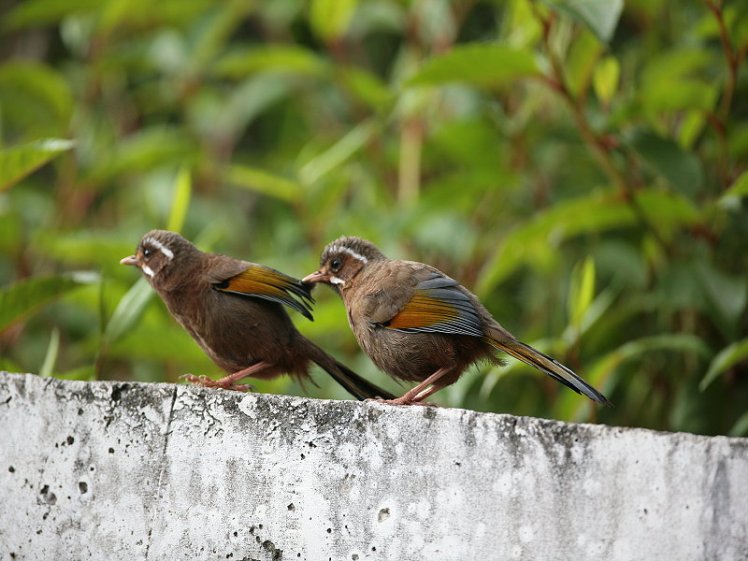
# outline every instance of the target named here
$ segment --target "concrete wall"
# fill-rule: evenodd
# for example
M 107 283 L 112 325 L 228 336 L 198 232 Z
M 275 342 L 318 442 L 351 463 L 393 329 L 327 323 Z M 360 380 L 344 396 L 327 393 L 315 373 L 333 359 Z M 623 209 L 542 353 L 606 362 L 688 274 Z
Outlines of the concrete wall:
M 67 382 L 1 373 L 0 382 L 0 559 L 120 559 L 333 560 L 627 560 L 748 560 L 748 439 L 716 438 L 589 425 L 579 425 L 451 409 L 393 407 L 376 404 L 235 393 L 172 385 Z

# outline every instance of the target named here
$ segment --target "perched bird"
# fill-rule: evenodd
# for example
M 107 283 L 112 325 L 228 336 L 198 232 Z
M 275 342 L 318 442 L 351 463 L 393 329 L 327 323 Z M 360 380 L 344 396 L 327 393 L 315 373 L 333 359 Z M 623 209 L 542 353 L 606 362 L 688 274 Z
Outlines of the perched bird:
M 611 404 L 603 395 L 558 361 L 519 341 L 496 321 L 474 295 L 463 286 L 434 267 L 418 262 L 387 259 L 371 242 L 355 237 L 342 237 L 327 245 L 322 254 L 319 270 L 303 278 L 302 283 L 327 283 L 338 291 L 345 305 L 350 326 L 360 345 L 378 367 L 393 377 L 419 383 L 400 397 L 389 402 L 395 404 L 412 404 L 421 402 L 437 391 L 455 382 L 466 368 L 479 359 L 488 359 L 500 364 L 495 350 L 504 352 L 542 371 L 561 383 L 599 403 Z
M 136 254 L 122 259 L 119 263 L 138 267 L 165 303 L 171 313 L 215 363 L 230 374 L 217 381 L 204 376 L 185 375 L 188 381 L 206 386 L 244 391 L 250 387 L 236 383 L 248 376 L 267 379 L 286 373 L 302 381 L 309 377 L 310 360 L 326 370 L 337 382 L 358 399 L 392 396 L 358 375 L 332 357 L 297 331 L 284 307 L 292 308 L 312 321 L 310 288 L 299 281 L 271 268 L 225 256 L 201 252 L 190 242 L 174 232 L 154 230 L 144 235 L 137 248 Z

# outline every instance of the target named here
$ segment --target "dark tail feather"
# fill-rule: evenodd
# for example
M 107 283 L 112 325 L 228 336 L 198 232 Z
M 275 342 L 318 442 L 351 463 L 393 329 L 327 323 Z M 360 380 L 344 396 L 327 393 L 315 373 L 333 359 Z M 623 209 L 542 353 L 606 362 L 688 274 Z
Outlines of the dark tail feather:
M 506 338 L 499 340 L 488 336 L 487 341 L 497 349 L 506 353 L 523 362 L 540 370 L 559 382 L 570 388 L 576 392 L 584 395 L 594 401 L 608 406 L 612 406 L 611 402 L 602 394 L 582 379 L 571 370 L 551 357 L 517 340 Z
M 397 397 L 382 389 L 359 375 L 343 364 L 339 362 L 324 351 L 310 342 L 314 350 L 310 357 L 312 361 L 325 370 L 330 376 L 353 396 L 359 400 L 378 398 L 390 400 Z

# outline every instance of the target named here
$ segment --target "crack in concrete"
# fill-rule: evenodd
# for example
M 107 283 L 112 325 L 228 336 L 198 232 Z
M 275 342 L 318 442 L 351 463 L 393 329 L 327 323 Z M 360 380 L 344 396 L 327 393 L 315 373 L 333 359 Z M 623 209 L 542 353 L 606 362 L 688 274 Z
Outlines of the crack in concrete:
M 172 393 L 170 406 L 166 426 L 161 455 L 161 464 L 157 484 L 154 510 L 149 527 L 147 537 L 147 541 L 144 560 L 148 561 L 149 551 L 152 544 L 152 536 L 154 523 L 159 511 L 160 498 L 162 486 L 163 477 L 167 464 L 166 455 L 171 433 L 171 426 L 173 418 L 178 386 L 174 386 Z

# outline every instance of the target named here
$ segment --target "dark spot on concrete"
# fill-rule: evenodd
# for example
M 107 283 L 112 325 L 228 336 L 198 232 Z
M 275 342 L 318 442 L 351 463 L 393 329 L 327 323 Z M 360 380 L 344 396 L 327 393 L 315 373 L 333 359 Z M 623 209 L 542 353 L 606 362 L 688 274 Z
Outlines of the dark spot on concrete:
M 376 547 L 374 546 L 372 546 L 371 551 L 374 552 L 376 551 Z
M 92 472 L 95 471 L 95 467 L 94 466 L 90 466 L 89 470 Z
M 250 534 L 254 534 L 255 528 L 256 528 L 253 524 L 251 527 L 250 525 L 249 532 Z
M 352 554 L 351 558 L 352 560 L 353 561 L 358 561 L 359 557 L 358 554 Z
M 287 507 L 288 510 L 291 511 L 295 510 L 295 507 L 293 503 L 290 503 Z
M 305 454 L 303 453 L 301 453 L 301 458 L 302 460 L 305 459 Z
M 259 523 L 258 527 L 261 531 L 263 529 L 263 525 L 261 523 L 260 525 Z
M 426 406 L 427 407 L 423 407 L 423 417 L 430 420 L 433 419 L 437 416 L 437 412 L 436 407 Z
M 42 517 L 43 520 L 46 520 L 48 518 L 49 512 L 45 512 Z
M 256 535 L 255 540 L 258 544 L 261 543 L 261 539 L 258 535 L 257 537 Z
M 54 493 L 50 491 L 49 486 L 45 484 L 40 491 L 40 494 L 42 497 L 43 502 L 47 504 L 52 505 L 56 504 L 57 498 Z
M 84 481 L 80 481 L 78 484 L 79 490 L 81 494 L 86 494 L 88 490 L 88 484 Z
M 229 553 L 225 555 L 226 559 L 229 559 L 233 557 L 233 553 Z
M 42 533 L 42 529 L 38 529 L 36 532 L 37 535 L 41 535 Z
M 109 455 L 114 453 L 114 448 L 110 447 L 108 450 Z
M 77 411 L 77 413 L 79 416 L 83 414 L 84 410 L 81 408 L 80 407 Z
M 379 522 L 383 522 L 389 518 L 390 516 L 390 509 L 388 508 L 383 508 L 379 511 L 378 516 L 378 520 Z
M 267 551 L 271 553 L 271 557 L 272 561 L 278 561 L 282 560 L 282 550 L 276 548 L 272 541 L 266 540 L 262 543 L 262 547 Z
M 8 470 L 10 473 L 14 473 L 15 472 L 15 468 L 13 466 L 9 466 Z
M 312 441 L 308 441 L 308 443 L 307 443 L 310 448 L 315 448 L 318 446 Z
M 111 395 L 111 399 L 114 403 L 120 401 L 124 393 L 126 393 L 130 388 L 130 384 L 122 384 L 120 385 L 116 385 L 112 387 Z
M 461 465 L 461 462 L 457 461 L 455 461 L 454 464 L 458 467 L 462 466 Z
M 643 511 L 645 515 L 648 514 L 648 509 L 646 508 L 644 508 Z
M 234 531 L 233 534 L 234 537 L 238 537 L 238 531 Z
M 332 530 L 331 528 L 327 528 L 326 532 L 329 534 L 333 531 Z
M 75 441 L 73 436 L 68 436 L 66 440 L 66 441 L 68 445 L 72 445 L 74 442 Z

